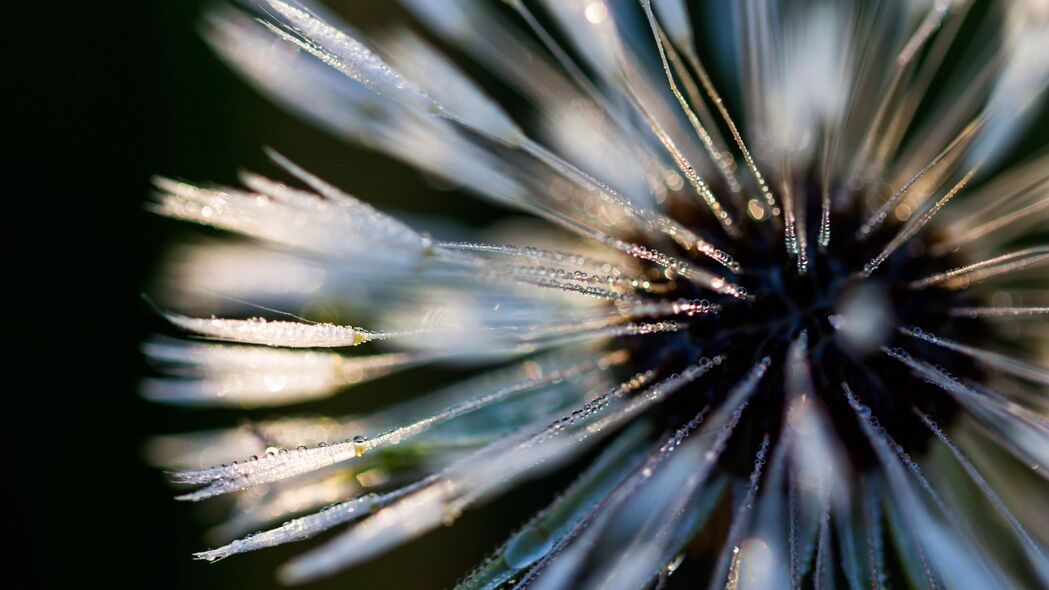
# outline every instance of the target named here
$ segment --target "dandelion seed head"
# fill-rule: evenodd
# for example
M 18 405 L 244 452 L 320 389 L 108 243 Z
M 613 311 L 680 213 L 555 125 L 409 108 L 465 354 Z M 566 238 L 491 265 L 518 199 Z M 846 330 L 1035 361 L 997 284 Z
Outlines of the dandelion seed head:
M 244 172 L 240 187 L 206 187 L 158 178 L 152 211 L 243 236 L 243 243 L 200 242 L 176 257 L 158 300 L 173 329 L 194 339 L 158 337 L 143 348 L 159 372 L 142 386 L 150 400 L 184 405 L 271 408 L 352 395 L 352 387 L 424 365 L 476 368 L 478 375 L 363 414 L 268 418 L 227 430 L 157 438 L 150 457 L 176 471 L 183 501 L 230 495 L 237 499 L 229 520 L 214 529 L 219 545 L 196 556 L 209 561 L 340 531 L 278 568 L 279 579 L 293 584 L 335 574 L 442 527 L 526 481 L 569 469 L 575 479 L 460 581 L 459 588 L 633 588 L 704 584 L 712 588 L 1011 587 L 1049 585 L 1048 529 L 1023 495 L 1044 488 L 1049 445 L 1046 292 L 1049 162 L 1043 148 L 1021 162 L 1005 161 L 1042 106 L 1049 75 L 1046 2 L 791 3 L 768 0 L 701 6 L 679 0 L 533 2 L 403 1 L 419 28 L 398 25 L 368 36 L 307 1 L 261 0 L 257 6 L 219 8 L 209 17 L 206 36 L 217 52 L 265 94 L 334 135 L 406 162 L 443 183 L 531 217 L 469 237 L 426 219 L 399 220 L 271 150 L 284 181 Z

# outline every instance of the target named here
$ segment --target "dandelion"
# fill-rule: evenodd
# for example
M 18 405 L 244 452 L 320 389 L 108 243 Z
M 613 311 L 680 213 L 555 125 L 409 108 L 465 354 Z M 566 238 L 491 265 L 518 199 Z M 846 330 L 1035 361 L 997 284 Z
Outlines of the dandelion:
M 1049 272 L 1049 152 L 1015 155 L 1049 82 L 1049 6 L 1039 1 L 785 2 L 758 0 L 691 6 L 681 0 L 403 1 L 417 27 L 393 27 L 370 39 L 319 7 L 292 0 L 267 0 L 254 7 L 217 9 L 207 20 L 206 37 L 221 55 L 270 97 L 339 137 L 359 142 L 508 209 L 526 212 L 535 220 L 468 241 L 447 226 L 401 222 L 271 151 L 285 182 L 245 172 L 241 187 L 204 186 L 159 179 L 153 211 L 249 238 L 186 246 L 161 297 L 162 314 L 191 339 L 158 337 L 144 347 L 160 373 L 144 385 L 145 396 L 171 404 L 267 408 L 342 395 L 355 384 L 423 366 L 476 366 L 479 375 L 364 415 L 277 417 L 240 428 L 158 438 L 150 450 L 184 488 L 180 500 L 233 496 L 232 514 L 216 533 L 228 540 L 196 556 L 211 561 L 337 531 L 279 568 L 279 578 L 295 584 L 334 574 L 445 525 L 520 483 L 558 470 L 577 469 L 574 481 L 461 580 L 460 588 L 657 588 L 683 579 L 712 588 L 1005 588 L 1049 586 L 1045 494 L 1049 460 Z M 483 84 L 464 72 L 485 70 Z

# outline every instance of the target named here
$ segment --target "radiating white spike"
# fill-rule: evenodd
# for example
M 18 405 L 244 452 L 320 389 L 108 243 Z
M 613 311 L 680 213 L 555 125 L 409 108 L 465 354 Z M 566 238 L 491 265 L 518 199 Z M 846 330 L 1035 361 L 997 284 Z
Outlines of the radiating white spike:
M 711 211 L 724 230 L 731 236 L 736 237 L 740 235 L 734 221 L 717 199 L 708 185 L 699 175 L 669 134 L 645 105 L 640 97 L 628 87 L 628 94 L 636 105 L 646 123 L 683 174 Z
M 236 540 L 218 548 L 194 554 L 195 558 L 210 561 L 217 561 L 233 555 L 306 539 L 340 524 L 362 517 L 430 483 L 432 479 L 426 479 L 400 489 L 380 495 L 370 494 L 345 501 L 328 507 L 318 512 L 285 522 L 281 526 Z
M 990 259 L 956 268 L 951 270 L 939 273 L 911 282 L 908 286 L 913 289 L 922 289 L 930 286 L 941 285 L 950 289 L 962 289 L 1000 275 L 1017 271 L 1049 261 L 1049 246 L 1036 246 L 1000 255 Z
M 611 240 L 610 244 L 625 253 L 641 260 L 647 261 L 674 272 L 714 291 L 732 296 L 738 299 L 744 299 L 748 297 L 746 289 L 728 281 L 721 277 L 683 261 L 666 255 L 661 252 L 639 245 L 617 240 Z
M 659 26 L 655 18 L 650 0 L 640 0 L 654 38 L 668 85 L 671 91 L 696 134 L 702 141 L 711 159 L 725 178 L 732 178 L 731 168 L 723 160 L 714 145 L 712 139 L 679 89 L 675 81 L 660 34 Z M 686 176 L 699 192 L 719 222 L 729 235 L 738 237 L 740 233 L 734 221 L 718 201 L 681 154 L 673 146 L 673 142 L 665 132 L 659 136 Z M 657 122 L 652 129 L 659 127 Z M 656 122 L 653 118 L 651 125 Z
M 641 503 L 648 514 L 641 524 L 634 523 L 637 530 L 631 532 L 632 542 L 613 555 L 599 557 L 603 561 L 614 564 L 600 572 L 595 579 L 586 581 L 585 586 L 606 586 L 623 575 L 630 580 L 635 574 L 647 579 L 672 557 L 671 535 L 687 506 L 692 503 L 714 469 L 746 407 L 750 396 L 770 365 L 770 359 L 766 357 L 756 365 L 741 382 L 734 386 L 713 416 L 705 419 L 706 409 L 678 431 L 672 441 L 661 446 L 661 451 L 678 453 L 686 456 L 673 458 L 666 469 L 672 471 L 682 462 L 686 467 L 673 486 L 664 481 L 652 484 L 665 490 L 653 490 L 652 496 Z M 652 560 L 634 562 L 634 555 L 639 552 L 647 552 Z M 675 476 L 661 472 L 656 477 L 673 478 Z M 687 435 L 698 428 L 700 430 L 686 440 Z
M 674 47 L 674 42 L 684 45 L 690 44 L 691 32 L 684 6 L 679 0 L 664 3 L 657 0 L 652 5 L 659 14 L 669 11 L 670 16 L 662 18 L 658 21 L 653 18 L 649 19 L 655 38 L 665 53 L 665 59 L 680 80 L 692 105 L 688 105 L 678 91 L 675 95 L 700 138 L 708 154 L 711 158 L 726 184 L 738 211 L 742 211 L 743 203 L 742 188 L 736 174 L 736 168 L 734 160 L 718 130 L 717 122 L 707 107 L 697 86 L 682 57 Z M 664 30 L 663 25 L 667 25 L 672 29 L 669 34 Z M 693 106 L 699 113 L 692 113 Z M 668 20 L 674 22 L 668 25 Z
M 294 447 L 298 445 L 317 445 L 360 435 L 372 436 L 391 429 L 408 421 L 418 420 L 476 397 L 585 362 L 592 357 L 602 356 L 602 346 L 585 344 L 564 350 L 557 350 L 510 364 L 505 368 L 483 372 L 479 375 L 398 404 L 384 407 L 381 411 L 363 416 L 286 418 L 251 423 L 245 427 L 158 437 L 151 441 L 150 456 L 157 465 L 174 469 L 201 468 L 243 459 L 253 454 L 263 454 L 268 447 Z M 605 352 L 610 365 L 621 362 L 624 352 Z M 473 424 L 471 431 L 488 430 Z M 276 351 L 294 353 L 300 351 Z M 477 438 L 482 442 L 485 435 Z
M 223 523 L 209 530 L 208 537 L 224 542 L 228 542 L 260 528 L 284 521 L 295 515 L 315 511 L 361 493 L 361 487 L 356 480 L 343 472 L 304 482 L 296 482 L 293 486 L 272 488 L 263 496 L 247 503 L 241 498 L 230 517 Z
M 310 323 L 287 321 L 269 321 L 262 318 L 245 319 L 193 318 L 172 313 L 165 313 L 165 318 L 173 324 L 185 330 L 213 338 L 235 342 L 297 348 L 323 347 L 323 348 L 356 346 L 369 341 L 388 338 L 391 334 L 371 332 L 350 326 L 342 326 L 326 323 Z
M 938 154 L 928 163 L 897 189 L 879 208 L 866 219 L 856 233 L 856 238 L 862 240 L 868 237 L 888 219 L 889 215 L 900 203 L 910 190 L 931 171 L 947 159 L 956 156 L 958 151 L 969 145 L 969 143 L 986 122 L 986 118 L 977 118 L 971 122 Z
M 557 436 L 567 430 L 553 426 L 537 431 L 531 429 L 484 449 L 447 469 L 437 480 L 376 513 L 334 540 L 286 564 L 279 573 L 288 582 L 299 582 L 325 575 L 385 551 L 392 546 L 418 536 L 442 524 L 453 522 L 464 509 L 484 498 L 499 492 L 522 477 L 533 477 L 541 470 L 548 469 L 585 448 L 583 442 L 597 432 L 590 428 L 580 430 L 569 436 Z M 615 391 L 620 395 L 648 380 L 640 377 L 618 387 Z M 597 412 L 593 409 L 588 413 L 584 410 L 580 417 L 571 416 L 564 419 L 578 421 Z
M 387 39 L 384 48 L 391 53 L 394 60 L 405 74 L 418 83 L 439 105 L 438 113 L 456 120 L 468 127 L 510 145 L 516 145 L 524 138 L 524 133 L 503 109 L 489 97 L 455 66 L 420 38 L 406 29 L 401 29 L 393 39 Z
M 783 231 L 785 248 L 788 255 L 795 257 L 798 273 L 804 275 L 807 271 L 807 237 L 804 216 L 807 206 L 804 195 L 797 195 L 797 200 L 792 192 L 790 181 L 784 181 L 781 190 L 784 214 L 784 226 Z
M 385 82 L 395 80 L 404 88 L 410 89 L 411 96 L 429 97 L 419 91 L 357 41 L 306 12 L 277 0 L 268 0 L 281 15 L 288 19 L 310 38 L 315 37 L 325 47 L 317 47 L 285 34 L 285 37 L 356 80 L 368 84 L 369 74 Z M 650 225 L 659 217 L 649 212 L 641 213 L 615 191 L 547 150 L 534 141 L 526 137 L 515 127 L 508 129 L 502 124 L 474 123 L 467 113 L 479 93 L 458 88 L 450 95 L 457 102 L 448 107 L 433 101 L 424 109 L 418 100 L 405 100 L 396 93 L 390 93 L 390 97 L 455 120 L 478 132 L 515 146 L 543 161 L 596 195 L 629 212 L 636 218 Z M 730 264 L 735 264 L 722 251 L 714 259 Z M 383 84 L 371 84 L 381 94 L 390 92 Z M 701 252 L 715 253 L 715 249 L 707 245 Z M 671 221 L 663 220 L 657 225 L 666 226 Z M 341 57 L 350 62 L 350 66 L 346 67 Z M 462 84 L 470 84 L 464 79 L 456 79 Z M 672 236 L 681 232 L 667 232 Z
M 384 96 L 422 110 L 431 111 L 439 108 L 435 101 L 383 61 L 363 44 L 344 32 L 328 24 L 321 19 L 306 11 L 281 0 L 266 0 L 267 4 L 290 23 L 296 30 L 307 38 L 309 42 L 284 34 L 285 39 L 313 54 L 332 67 Z
M 360 42 L 309 13 L 279 0 L 266 1 L 299 32 L 306 37 L 306 41 L 278 30 L 277 34 L 286 40 L 313 54 L 330 66 L 382 95 L 416 109 L 452 120 L 482 135 L 512 146 L 518 145 L 525 136 L 507 114 L 465 77 L 460 75 L 448 64 L 431 53 L 427 55 L 414 54 L 415 68 L 440 68 L 441 74 L 434 79 L 440 79 L 448 85 L 431 88 L 438 96 L 432 97 L 383 61 Z M 425 64 L 419 63 L 425 57 Z
M 861 179 L 870 173 L 865 169 L 869 166 L 868 159 L 878 136 L 883 131 L 882 126 L 885 118 L 894 102 L 904 76 L 919 50 L 940 27 L 953 4 L 952 0 L 935 0 L 930 7 L 928 12 L 896 57 L 891 77 L 878 103 L 878 107 L 867 129 L 859 150 L 853 161 L 849 184 L 857 185 Z
M 530 154 L 600 198 L 622 209 L 641 222 L 651 230 L 665 233 L 676 240 L 689 232 L 671 220 L 651 212 L 638 209 L 632 205 L 630 200 L 572 164 L 564 160 L 530 138 L 525 138 L 520 145 L 522 150 Z M 684 246 L 688 248 L 695 246 L 698 251 L 711 257 L 737 272 L 739 266 L 726 254 L 705 243 L 693 234 L 689 240 L 694 243 Z M 551 6 L 555 16 L 574 27 L 580 23 L 578 18 L 583 9 L 577 4 L 563 6 L 556 5 Z M 608 28 L 611 24 L 603 21 L 592 23 L 601 27 L 606 41 L 612 45 L 619 45 L 614 30 Z M 521 3 L 513 3 L 520 13 L 527 16 L 527 10 Z M 599 3 L 602 11 L 608 8 Z M 707 190 L 706 197 L 713 198 Z M 608 55 L 613 56 L 618 52 L 614 51 Z
M 548 289 L 553 289 L 568 293 L 574 293 L 611 302 L 636 303 L 641 300 L 634 294 L 613 289 L 590 285 L 581 285 L 569 280 L 565 280 L 557 278 L 535 277 L 536 274 L 545 275 L 550 274 L 543 270 L 538 270 L 533 268 L 505 267 L 504 271 L 509 274 L 512 280 L 527 285 Z M 503 275 L 498 270 L 488 272 L 494 279 Z
M 762 471 L 765 465 L 770 441 L 768 434 L 766 434 L 756 455 L 753 469 L 748 479 L 746 491 L 732 516 L 732 523 L 727 537 L 712 574 L 709 590 L 717 590 L 724 580 L 726 590 L 736 590 L 739 583 L 739 568 L 742 537 L 744 530 L 750 523 L 753 505 L 758 492 Z
M 207 484 L 204 488 L 185 495 L 184 499 L 195 500 L 285 479 L 358 457 L 381 446 L 395 445 L 418 435 L 440 424 L 518 394 L 577 378 L 588 372 L 609 367 L 625 358 L 623 354 L 611 354 L 505 387 L 478 397 L 461 402 L 427 417 L 369 438 L 358 436 L 353 439 L 308 449 L 301 448 L 293 452 L 281 451 L 253 460 L 228 466 L 176 473 L 174 477 L 178 482 Z
M 899 503 L 890 496 L 884 496 L 884 506 L 889 526 L 889 530 L 893 537 L 894 543 L 898 548 L 897 553 L 900 557 L 904 570 L 909 573 L 909 578 L 913 580 L 924 589 L 933 590 L 939 590 L 940 586 L 933 573 L 926 552 L 923 548 L 922 542 L 914 528 L 914 523 L 907 519 L 900 510 Z
M 673 301 L 643 302 L 631 304 L 623 304 L 617 306 L 618 311 L 625 316 L 633 318 L 648 317 L 657 317 L 665 315 L 685 315 L 691 317 L 696 315 L 715 314 L 720 310 L 720 306 L 705 300 L 694 300 L 680 299 Z
M 819 518 L 819 523 L 816 541 L 816 559 L 812 576 L 815 590 L 824 590 L 827 588 L 834 588 L 832 579 L 830 579 L 833 574 L 833 570 L 827 571 L 831 566 L 828 555 L 830 551 L 829 537 L 830 506 L 828 502 L 824 507 Z
M 894 496 L 906 517 L 910 520 L 921 544 L 928 552 L 936 566 L 936 573 L 952 587 L 962 588 L 972 584 L 982 588 L 1002 588 L 1000 573 L 993 565 L 983 560 L 969 544 L 961 541 L 932 518 L 904 471 L 903 467 L 893 451 L 884 431 L 872 415 L 869 407 L 863 405 L 850 390 L 847 384 L 843 383 L 842 387 L 865 436 L 870 443 L 884 469 Z
M 382 263 L 395 268 L 412 267 L 427 251 L 429 244 L 425 238 L 386 216 L 366 206 L 349 209 L 313 194 L 288 187 L 254 175 L 246 175 L 244 179 L 265 192 L 251 193 L 227 188 L 207 189 L 159 178 L 153 181 L 162 191 L 152 209 L 160 214 L 240 233 L 259 239 L 303 250 L 326 257 L 352 256 L 361 259 L 361 265 L 377 266 Z M 375 243 L 381 243 L 384 248 L 374 249 Z
M 926 414 L 915 408 L 913 410 L 936 436 L 950 451 L 972 480 L 1012 528 L 1024 547 L 1029 560 L 1042 579 L 1043 583 L 1049 583 L 1049 563 L 1043 550 L 1028 533 L 1020 521 L 1016 518 L 983 477 L 972 463 L 933 420 Z
M 317 177 L 296 164 L 275 150 L 266 147 L 265 153 L 276 163 L 321 195 L 342 208 L 351 215 L 366 218 L 371 222 L 370 226 L 392 238 L 412 243 L 419 241 L 419 234 L 403 223 Z M 254 174 L 247 177 L 257 183 L 261 192 L 272 193 L 280 189 L 281 185 Z
M 917 461 L 912 458 L 901 445 L 894 440 L 883 428 L 876 426 L 878 433 L 895 453 L 903 466 L 907 469 L 944 516 L 945 521 L 958 532 L 959 538 L 973 554 L 990 563 L 986 552 L 980 545 L 980 534 L 947 505 L 940 493 L 929 482 Z M 915 549 L 930 587 L 936 587 L 934 577 L 930 571 L 921 547 L 921 539 L 916 539 Z
M 817 244 L 821 251 L 825 251 L 830 245 L 832 231 L 831 227 L 832 221 L 831 215 L 832 211 L 832 181 L 831 177 L 832 151 L 833 145 L 829 133 L 825 132 L 822 140 L 824 147 L 821 158 L 820 193 L 820 217 Z
M 626 360 L 626 356 L 618 353 L 613 353 L 594 360 L 568 367 L 562 370 L 553 371 L 546 375 L 505 387 L 447 408 L 435 414 L 409 424 L 405 424 L 387 432 L 354 443 L 357 457 L 380 446 L 396 444 L 444 422 L 527 391 L 577 378 L 585 373 L 596 370 L 608 370 Z
M 879 507 L 879 494 L 876 486 L 869 483 L 861 487 L 863 488 L 861 504 L 864 517 L 864 528 L 867 536 L 868 562 L 873 590 L 880 590 L 884 588 L 886 573 L 884 561 L 883 528 L 881 522 L 881 513 Z
M 524 2 L 520 0 L 507 0 L 508 4 L 516 11 L 540 40 L 544 47 L 554 56 L 558 63 L 569 75 L 575 83 L 599 104 L 603 103 L 603 97 L 575 62 L 538 20 Z
M 903 88 L 903 95 L 894 104 L 886 124 L 882 126 L 876 148 L 871 159 L 871 170 L 884 173 L 890 162 L 897 157 L 901 157 L 900 166 L 909 155 L 901 155 L 900 146 L 913 121 L 919 106 L 929 95 L 930 86 L 942 69 L 947 54 L 954 44 L 973 4 L 968 0 L 960 2 L 953 2 L 929 43 L 921 42 L 923 46 L 920 57 L 908 70 L 907 83 Z M 949 119 L 943 120 L 937 118 L 932 124 L 943 123 L 953 129 L 955 121 Z M 944 92 L 944 96 L 955 94 L 948 90 Z M 926 13 L 926 23 L 930 16 L 936 13 Z M 964 79 L 959 85 L 968 83 L 970 79 Z M 916 30 L 920 32 L 922 27 L 920 23 Z M 974 83 L 979 84 L 979 74 Z M 913 174 L 913 168 L 907 167 Z
M 187 484 L 207 484 L 200 488 L 177 497 L 181 500 L 196 501 L 244 489 L 248 487 L 282 480 L 337 464 L 359 456 L 352 441 L 350 444 L 324 445 L 314 448 L 282 449 L 269 452 L 263 456 L 226 466 L 212 467 L 198 470 L 177 472 L 172 476 L 176 482 Z
M 327 265 L 254 243 L 220 241 L 216 240 L 199 241 L 193 240 L 172 249 L 156 295 L 161 306 L 176 306 L 190 313 L 227 313 L 245 308 L 244 300 L 272 308 L 293 308 L 301 301 L 331 288 L 336 279 Z
M 204 468 L 245 459 L 253 454 L 263 455 L 269 450 L 305 444 L 314 445 L 320 442 L 344 437 L 363 430 L 370 431 L 376 427 L 353 417 L 341 418 L 296 417 L 247 422 L 239 426 L 221 429 L 157 436 L 150 439 L 146 449 L 149 462 L 172 471 Z
M 668 33 L 682 51 L 686 60 L 695 72 L 705 92 L 729 130 L 763 198 L 763 205 L 772 214 L 761 217 L 766 219 L 780 215 L 779 206 L 756 162 L 721 97 L 716 90 L 694 47 L 693 37 L 685 7 L 681 0 L 655 0 L 655 6 L 663 24 L 668 29 Z
M 328 397 L 343 383 L 336 374 L 322 374 L 255 372 L 222 374 L 196 379 L 178 379 L 170 378 L 145 380 L 142 385 L 142 395 L 152 401 L 180 405 L 209 406 L 250 407 L 280 406 Z
M 700 425 L 707 412 L 705 408 L 660 445 L 654 453 L 600 505 L 594 507 L 588 515 L 582 519 L 572 532 L 561 539 L 550 552 L 519 581 L 515 588 L 524 588 L 538 578 L 540 587 L 562 587 L 559 580 L 573 576 L 577 565 L 589 553 L 620 505 L 635 495 L 635 491 L 655 473 L 672 452 L 684 443 L 706 449 L 689 485 L 701 485 L 726 446 L 748 403 L 748 399 L 769 366 L 770 360 L 765 358 L 751 369 L 747 376 L 731 390 L 714 418 L 708 420 L 704 435 L 686 442 L 686 438 Z M 661 529 L 654 533 L 638 536 L 640 541 L 665 534 Z M 677 519 L 669 518 L 662 525 L 671 526 Z M 628 560 L 631 553 L 628 549 L 623 555 Z
M 144 346 L 146 355 L 157 362 L 168 364 L 163 369 L 171 377 L 145 381 L 143 393 L 150 399 L 172 403 L 197 405 L 268 406 L 289 404 L 329 396 L 338 389 L 382 376 L 427 361 L 427 356 L 417 354 L 394 353 L 351 358 L 332 353 L 279 350 L 249 346 L 214 345 L 179 341 L 156 340 Z
M 993 318 L 1032 317 L 1045 316 L 1049 315 L 1049 307 L 1041 306 L 1018 306 L 1014 307 L 1004 306 L 991 306 L 989 307 L 959 307 L 948 309 L 949 315 L 956 317 L 979 318 Z
M 977 167 L 973 167 L 935 203 L 921 215 L 912 219 L 901 229 L 875 258 L 864 265 L 863 275 L 868 277 L 893 253 L 901 246 L 917 234 L 926 226 L 936 213 L 959 193 L 971 179 L 976 172 Z
M 572 342 L 629 336 L 640 336 L 675 332 L 687 329 L 688 324 L 684 322 L 664 321 L 660 322 L 637 323 L 631 322 L 623 324 L 580 331 L 574 330 L 572 326 L 564 326 L 535 332 L 531 334 L 523 334 L 519 339 L 524 345 L 540 344 L 547 346 L 561 345 Z
M 302 582 L 332 573 L 338 569 L 369 558 L 400 542 L 418 532 L 426 531 L 439 527 L 446 517 L 447 492 L 439 486 L 429 486 L 382 509 L 328 544 L 299 556 L 281 568 L 278 575 L 283 582 L 293 584 Z
M 699 378 L 715 367 L 719 366 L 726 359 L 722 354 L 711 358 L 704 357 L 687 368 L 681 374 L 676 374 L 654 385 L 625 403 L 622 407 L 618 408 L 607 416 L 596 420 L 586 426 L 586 432 L 595 434 L 612 429 L 660 403 L 683 387 Z
M 528 431 L 485 449 L 476 455 L 456 464 L 442 475 L 438 482 L 425 488 L 425 494 L 414 493 L 398 503 L 395 510 L 384 510 L 330 543 L 290 563 L 283 571 L 283 575 L 292 580 L 302 580 L 324 575 L 339 567 L 344 567 L 382 551 L 394 544 L 418 535 L 448 519 L 453 519 L 464 509 L 482 498 L 504 489 L 513 480 L 533 471 L 542 464 L 548 466 L 586 447 L 582 443 L 608 432 L 707 372 L 722 362 L 722 356 L 692 365 L 684 372 L 654 385 L 608 415 L 600 417 L 609 404 L 629 391 L 646 383 L 651 376 L 639 376 L 587 404 L 584 409 L 537 431 Z
M 519 590 L 529 587 L 535 582 L 535 590 L 569 587 L 577 573 L 578 567 L 599 540 L 599 533 L 604 530 L 618 510 L 633 497 L 638 490 L 656 475 L 667 460 L 676 456 L 675 451 L 681 444 L 702 421 L 709 406 L 703 409 L 691 420 L 649 452 L 647 458 L 632 470 L 628 476 L 584 515 L 569 532 L 560 538 L 547 554 L 517 581 L 513 588 Z
M 790 590 L 799 590 L 801 581 L 801 558 L 799 544 L 800 527 L 797 484 L 795 477 L 789 477 L 788 486 L 788 520 L 789 524 L 788 539 Z
M 995 84 L 988 99 L 987 110 L 995 120 L 995 125 L 990 127 L 978 139 L 970 156 L 971 163 L 989 159 L 992 163 L 1023 133 L 1025 121 L 1033 115 L 1031 107 L 1044 101 L 1049 83 L 1049 62 L 1044 58 L 1049 50 L 1049 11 L 1042 2 L 1013 2 L 1008 5 L 1004 30 L 1005 64 L 997 69 Z
M 646 291 L 645 284 L 651 286 L 651 282 L 645 278 L 594 274 L 578 270 L 568 270 L 557 267 L 542 266 L 534 264 L 525 265 L 492 263 L 481 265 L 479 272 L 482 276 L 490 277 L 494 280 L 505 279 L 525 284 L 546 288 L 559 289 L 568 292 L 575 292 L 611 301 L 620 301 L 634 303 L 641 302 L 635 291 Z
M 688 249 L 695 249 L 702 254 L 706 255 L 735 272 L 739 272 L 742 268 L 728 253 L 714 247 L 677 222 L 661 214 L 634 206 L 628 199 L 589 174 L 551 152 L 540 144 L 526 138 L 521 145 L 521 149 L 547 165 L 603 201 L 622 210 L 633 218 L 644 228 L 653 233 L 666 235 Z
M 338 216 L 346 221 L 347 229 L 363 226 L 376 236 L 392 243 L 412 248 L 418 247 L 421 240 L 420 235 L 403 224 L 313 176 L 303 170 L 272 150 L 268 150 L 268 154 L 276 162 L 301 179 L 317 191 L 315 194 L 299 190 L 250 172 L 243 172 L 240 176 L 241 182 L 251 190 L 305 211 Z M 324 196 L 327 200 L 318 199 L 318 195 Z
M 895 453 L 899 460 L 932 501 L 944 517 L 945 521 L 951 525 L 980 556 L 986 557 L 986 553 L 978 543 L 978 536 L 969 524 L 950 508 L 944 498 L 933 486 L 916 460 L 888 433 L 881 429 L 880 434 L 885 440 L 890 449 Z
M 1049 420 L 1005 399 L 980 393 L 961 383 L 945 372 L 923 361 L 915 359 L 901 349 L 882 348 L 884 353 L 915 370 L 917 374 L 945 391 L 1000 437 L 999 442 L 1022 460 L 1028 462 L 1042 477 L 1049 477 L 1040 466 L 1049 465 Z
M 515 456 L 523 466 L 535 457 L 535 449 L 525 448 L 526 443 L 544 440 L 552 433 L 560 432 L 564 427 L 581 419 L 573 414 L 536 433 L 534 429 L 497 441 L 443 470 L 412 484 L 382 495 L 373 494 L 345 501 L 316 513 L 289 521 L 274 529 L 254 534 L 216 549 L 198 554 L 198 558 L 210 560 L 220 559 L 230 555 L 305 539 L 338 525 L 369 514 L 400 499 L 426 492 L 422 499 L 433 498 L 436 489 L 442 494 L 444 508 L 448 508 L 450 486 L 464 488 L 485 484 L 492 485 L 494 480 L 481 478 L 470 484 L 454 483 L 465 471 L 479 477 L 496 469 L 505 473 L 499 485 L 507 485 L 505 471 L 515 475 L 518 464 L 499 464 L 509 452 L 520 446 L 528 452 Z M 651 375 L 635 377 L 606 395 L 609 400 L 624 395 L 630 391 L 647 383 Z M 601 404 L 596 399 L 587 405 L 582 417 L 594 415 Z M 397 512 L 431 506 L 428 501 L 413 502 Z M 379 527 L 395 527 L 399 522 L 383 519 Z M 326 557 L 317 566 L 327 567 Z M 445 517 L 454 518 L 449 512 L 442 512 Z
M 950 237 L 934 245 L 929 249 L 932 255 L 942 255 L 960 248 L 961 246 L 975 244 L 982 249 L 993 248 L 1039 224 L 1044 224 L 1049 217 L 1049 183 L 1048 179 L 1042 188 L 1042 198 L 1020 207 L 1013 206 L 1011 211 L 1003 213 L 993 212 L 999 216 L 953 233 Z M 981 215 L 980 219 L 987 219 Z
M 900 327 L 899 331 L 904 334 L 968 356 L 989 367 L 1029 380 L 1049 386 L 1049 367 L 1027 362 L 999 353 L 975 347 L 965 345 L 954 341 L 942 338 L 916 327 L 910 328 Z
M 561 251 L 549 250 L 530 246 L 518 247 L 507 245 L 470 242 L 442 242 L 435 242 L 435 247 L 442 249 L 483 254 L 495 254 L 528 259 L 544 260 L 570 267 L 585 268 L 615 275 L 624 275 L 626 271 L 617 264 L 609 261 L 594 259 L 584 255 Z
M 786 404 L 783 420 L 784 427 L 778 445 L 788 454 L 790 487 L 803 486 L 791 497 L 807 506 L 820 507 L 830 503 L 839 506 L 846 504 L 848 465 L 841 444 L 833 429 L 830 418 L 816 395 L 812 379 L 812 370 L 809 358 L 807 332 L 803 331 L 789 346 L 785 363 L 785 374 Z
M 337 367 L 346 358 L 335 353 L 325 352 L 281 350 L 251 346 L 219 345 L 163 338 L 158 338 L 143 345 L 143 350 L 147 357 L 158 362 L 181 367 L 186 367 L 195 372 L 214 373 L 251 371 L 265 369 L 280 371 L 297 371 Z
M 572 101 L 579 97 L 561 71 L 548 61 L 541 51 L 510 19 L 502 18 L 498 7 L 483 0 L 453 0 L 436 4 L 427 0 L 404 0 L 403 4 L 416 15 L 416 19 L 449 43 L 464 50 L 470 57 L 486 67 L 488 72 L 501 78 L 545 111 L 558 101 Z
M 866 557 L 862 554 L 861 542 L 865 542 L 857 530 L 857 518 L 853 515 L 854 511 L 850 505 L 834 515 L 834 521 L 839 545 L 839 563 L 849 589 L 854 590 L 863 590 L 872 586 L 867 577 L 869 569 L 861 566 L 861 560 Z
M 620 511 L 623 519 L 632 520 L 632 529 L 619 534 L 615 520 L 609 523 L 606 535 L 616 537 L 622 534 L 628 535 L 621 546 L 607 554 L 591 556 L 596 562 L 593 573 L 583 573 L 583 579 L 577 582 L 578 587 L 606 588 L 610 590 L 632 590 L 644 586 L 671 557 L 668 533 L 679 521 L 695 489 L 695 481 L 705 478 L 688 468 L 701 457 L 702 450 L 696 446 L 686 444 L 678 448 L 668 448 L 666 452 L 671 455 L 661 468 L 653 473 L 647 485 L 641 486 Z M 634 516 L 631 511 L 644 510 L 643 515 Z
M 649 428 L 638 423 L 615 438 L 572 484 L 550 505 L 534 516 L 524 525 L 514 532 L 501 547 L 456 586 L 456 590 L 493 590 L 500 584 L 508 584 L 517 574 L 555 550 L 556 544 L 572 533 L 573 529 L 629 475 L 643 458 L 643 448 Z
M 456 130 L 454 124 L 381 95 L 303 51 L 275 37 L 271 30 L 233 9 L 219 9 L 210 14 L 205 37 L 222 56 L 264 92 L 293 111 L 342 139 L 362 143 L 445 180 L 500 202 L 515 202 L 525 197 L 525 189 L 507 175 L 493 154 L 471 143 Z

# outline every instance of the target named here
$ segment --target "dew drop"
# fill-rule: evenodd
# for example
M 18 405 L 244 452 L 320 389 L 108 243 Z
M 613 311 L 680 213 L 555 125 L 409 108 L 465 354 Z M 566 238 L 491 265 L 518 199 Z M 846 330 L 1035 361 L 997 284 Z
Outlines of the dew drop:
M 359 457 L 363 455 L 367 450 L 368 447 L 366 443 L 367 439 L 363 435 L 358 435 L 353 437 L 352 441 L 353 441 L 355 455 Z
M 284 389 L 287 383 L 287 377 L 280 375 L 276 376 L 272 375 L 268 375 L 264 377 L 264 384 L 267 390 L 272 393 L 279 393 Z
M 549 552 L 553 545 L 553 541 L 544 529 L 536 527 L 527 527 L 515 535 L 508 545 L 503 558 L 510 567 L 517 569 L 523 568 L 543 557 Z
M 683 562 L 685 558 L 685 553 L 681 552 L 665 567 L 666 571 L 670 574 L 674 573 L 680 566 Z

